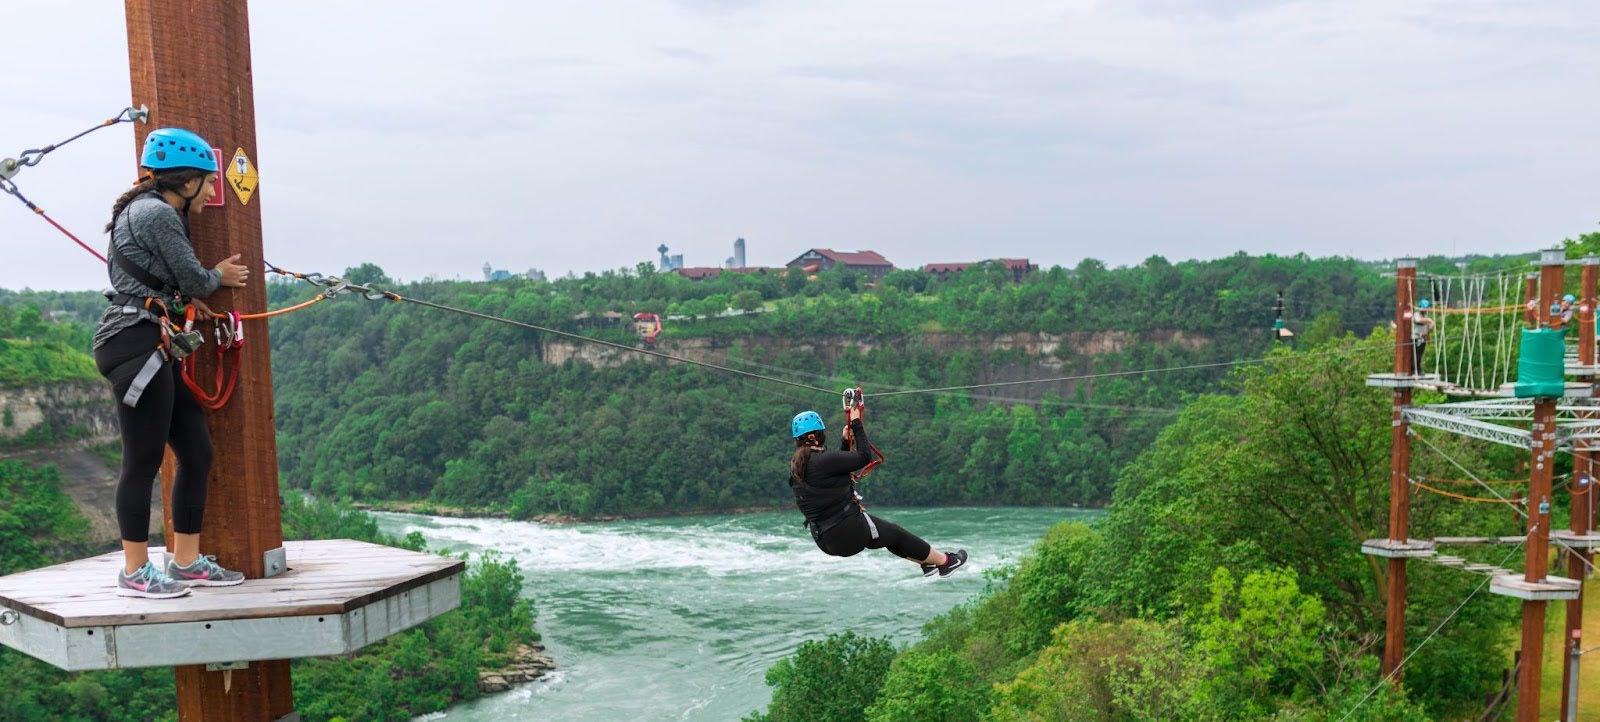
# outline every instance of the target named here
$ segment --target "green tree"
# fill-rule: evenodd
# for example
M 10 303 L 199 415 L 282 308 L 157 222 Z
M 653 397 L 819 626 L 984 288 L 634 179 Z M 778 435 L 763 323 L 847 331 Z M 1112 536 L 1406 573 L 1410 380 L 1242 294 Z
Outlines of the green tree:
M 975 722 L 988 705 L 985 687 L 972 664 L 948 651 L 931 654 L 908 652 L 896 658 L 888 671 L 881 694 L 866 711 L 866 719 L 872 722 Z
M 803 642 L 792 657 L 781 660 L 766 673 L 766 683 L 773 688 L 773 699 L 767 711 L 746 718 L 747 722 L 860 722 L 866 720 L 865 711 L 879 694 L 896 654 L 894 646 L 886 639 L 861 636 L 851 632 L 830 635 L 823 640 Z
M 1322 661 L 1321 639 L 1326 615 L 1320 600 L 1300 592 L 1293 570 L 1273 570 L 1251 573 L 1238 585 L 1225 567 L 1217 568 L 1212 578 L 1210 601 L 1194 616 L 1195 656 L 1211 675 L 1203 687 L 1216 707 L 1232 706 L 1240 719 L 1267 717 L 1282 699 L 1304 698 L 1312 692 L 1310 677 Z

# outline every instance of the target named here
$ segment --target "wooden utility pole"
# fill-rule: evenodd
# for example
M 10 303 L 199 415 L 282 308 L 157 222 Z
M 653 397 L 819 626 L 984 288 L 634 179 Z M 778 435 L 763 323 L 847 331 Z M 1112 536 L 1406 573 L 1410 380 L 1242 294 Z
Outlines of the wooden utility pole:
M 125 0 L 133 105 L 148 104 L 151 123 L 136 130 L 136 153 L 150 129 L 175 126 L 194 130 L 221 150 L 223 171 L 232 167 L 236 149 L 245 153 L 252 166 L 257 158 L 247 3 L 243 0 Z M 229 404 L 207 417 L 215 450 L 202 536 L 202 552 L 215 554 L 221 564 L 256 580 L 283 570 L 269 566 L 267 555 L 282 549 L 269 344 L 266 324 L 252 324 L 240 360 L 240 383 Z M 204 665 L 178 667 L 176 671 L 180 721 L 189 722 L 224 720 L 272 721 L 295 715 L 288 660 L 253 662 L 245 669 L 209 672 Z M 191 234 L 199 260 L 208 267 L 238 252 L 242 263 L 254 271 L 246 289 L 223 289 L 207 300 L 214 311 L 266 309 L 259 194 L 243 203 L 233 187 L 224 187 L 225 206 L 207 209 L 192 221 Z M 208 379 L 217 371 L 211 353 L 201 353 L 201 374 Z M 171 519 L 167 519 L 167 539 L 172 539 Z M 169 476 L 164 481 L 170 497 Z
M 1590 446 L 1594 440 L 1582 439 L 1575 445 L 1570 500 L 1570 529 L 1575 539 L 1588 535 L 1593 526 L 1593 452 Z M 1595 364 L 1595 312 L 1597 281 L 1600 277 L 1600 258 L 1590 256 L 1583 260 L 1580 297 L 1574 318 L 1579 330 L 1579 366 L 1592 370 Z M 1576 720 L 1572 702 L 1576 696 L 1578 655 L 1568 653 L 1564 657 L 1560 720 Z M 1566 604 L 1566 632 L 1562 641 L 1575 651 L 1581 646 L 1585 584 L 1579 587 L 1579 596 Z M 1584 580 L 1587 566 L 1591 565 L 1592 551 L 1584 545 L 1571 547 L 1567 552 L 1567 577 Z
M 1392 389 L 1391 491 L 1390 495 L 1389 538 L 1392 543 L 1405 544 L 1408 538 L 1411 443 L 1403 411 L 1411 405 L 1413 391 L 1408 383 Z M 1404 642 L 1407 570 L 1406 557 L 1390 557 L 1388 561 L 1388 574 L 1386 596 L 1386 631 L 1383 662 L 1384 677 L 1398 683 L 1404 654 Z M 1397 377 L 1409 377 L 1416 374 L 1412 334 L 1412 320 L 1415 304 L 1416 259 L 1400 259 L 1397 264 L 1397 291 L 1394 369 Z
M 1532 429 L 1532 465 L 1528 498 L 1529 525 L 1528 529 L 1524 581 L 1531 583 L 1544 582 L 1548 575 L 1550 508 L 1556 440 L 1556 415 L 1557 397 L 1537 397 L 1534 401 L 1534 419 Z M 1536 722 L 1539 718 L 1539 703 L 1543 653 L 1543 639 L 1547 601 L 1542 599 L 1526 599 L 1523 603 L 1521 658 L 1524 662 L 1518 680 L 1517 722 Z M 1538 327 L 1551 327 L 1552 306 L 1559 298 L 1563 283 L 1565 256 L 1561 248 L 1542 252 L 1538 288 L 1538 305 L 1533 311 L 1539 320 Z

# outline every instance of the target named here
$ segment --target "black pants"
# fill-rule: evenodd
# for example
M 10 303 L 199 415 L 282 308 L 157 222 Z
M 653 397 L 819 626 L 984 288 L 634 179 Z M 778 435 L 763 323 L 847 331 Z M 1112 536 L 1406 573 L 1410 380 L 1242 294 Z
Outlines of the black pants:
M 931 545 L 898 525 L 883 519 L 863 513 L 852 518 L 848 518 L 832 526 L 816 539 L 820 549 L 830 555 L 844 557 L 852 556 L 865 549 L 887 548 L 891 553 L 906 559 L 921 562 L 931 554 Z M 872 528 L 877 530 L 877 538 L 873 539 Z
M 1425 352 L 1428 341 L 1426 337 L 1419 339 L 1414 339 L 1412 344 L 1413 356 L 1413 375 L 1423 375 L 1423 361 L 1425 357 Z
M 121 401 L 133 380 L 159 342 L 160 332 L 156 324 L 144 322 L 119 332 L 94 353 L 99 372 L 111 382 L 122 440 L 121 470 L 116 493 L 116 510 L 122 540 L 147 543 L 153 486 L 163 458 L 164 447 L 171 444 L 178 466 L 170 502 L 175 533 L 196 534 L 201 532 L 208 478 L 213 461 L 213 449 L 204 413 L 181 378 L 179 363 L 168 363 L 149 382 L 134 408 Z

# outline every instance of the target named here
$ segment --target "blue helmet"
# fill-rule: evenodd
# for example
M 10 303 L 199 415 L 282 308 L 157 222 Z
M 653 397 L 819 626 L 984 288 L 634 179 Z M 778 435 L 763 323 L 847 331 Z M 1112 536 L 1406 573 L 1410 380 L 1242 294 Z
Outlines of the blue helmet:
M 1563 296 L 1562 300 L 1566 302 L 1573 302 L 1577 299 L 1573 294 L 1567 294 Z
M 162 128 L 151 131 L 147 136 L 141 158 L 141 167 L 153 170 L 192 168 L 214 173 L 218 171 L 218 166 L 210 145 L 199 135 L 189 130 L 178 128 Z
M 1423 309 L 1427 309 L 1431 307 L 1431 303 L 1428 299 L 1424 299 L 1418 302 L 1419 308 Z
M 807 433 L 825 430 L 825 425 L 819 414 L 814 411 L 804 411 L 794 417 L 791 424 L 792 436 L 797 439 Z

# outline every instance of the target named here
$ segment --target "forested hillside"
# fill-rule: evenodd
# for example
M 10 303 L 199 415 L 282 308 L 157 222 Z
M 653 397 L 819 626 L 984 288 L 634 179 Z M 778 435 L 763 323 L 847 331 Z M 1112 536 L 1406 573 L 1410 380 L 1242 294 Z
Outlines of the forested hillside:
M 965 394 L 922 394 L 881 399 L 868 410 L 870 429 L 890 460 L 873 479 L 871 494 L 880 503 L 1104 504 L 1116 473 L 1171 421 L 1189 394 L 1213 390 L 1226 370 L 1214 364 L 1260 357 L 1272 348 L 1273 299 L 1284 291 L 1290 325 L 1308 339 L 1325 338 L 1349 328 L 1365 332 L 1391 315 L 1392 291 L 1373 268 L 1353 260 L 1237 256 L 1214 261 L 1171 264 L 1157 257 L 1135 268 L 1108 269 L 1095 261 L 1042 271 L 1016 284 L 999 267 L 977 268 L 943 281 L 917 271 L 896 271 L 872 289 L 848 271 L 816 277 L 725 274 L 702 282 L 640 268 L 548 282 L 424 283 L 396 287 L 400 294 L 639 345 L 631 328 L 591 325 L 605 313 L 664 312 L 705 318 L 669 321 L 659 349 L 715 338 L 725 347 L 719 364 L 834 389 L 859 384 L 869 391 L 963 385 L 1000 378 L 1041 378 L 1196 365 L 1199 369 Z M 344 297 L 273 322 L 281 465 L 288 483 L 319 493 L 363 500 L 405 499 L 477 506 L 496 500 L 517 516 L 550 513 L 584 516 L 781 504 L 788 417 L 808 407 L 832 414 L 838 400 L 829 395 L 643 358 L 613 366 L 545 363 L 541 334 L 412 306 Z M 995 340 L 1017 332 L 1060 342 L 1053 353 L 1040 356 Z M 310 287 L 274 285 L 274 306 L 309 296 Z M 370 265 L 351 270 L 352 279 L 383 284 L 382 270 Z M 1073 346 L 1086 333 L 1112 342 Z M 728 308 L 758 312 L 718 317 Z
M 1259 358 L 1271 349 L 1275 298 L 1283 292 L 1286 324 L 1301 345 L 1387 323 L 1393 292 L 1376 265 L 1352 260 L 1241 256 L 1173 264 L 1157 256 L 1136 267 L 1110 269 L 1093 260 L 1036 272 L 1018 284 L 999 266 L 977 267 L 943 280 L 918 271 L 896 271 L 872 288 L 851 271 L 816 276 L 725 274 L 696 282 L 649 266 L 542 282 L 514 279 L 492 283 L 436 282 L 393 285 L 374 264 L 351 268 L 344 275 L 413 297 L 633 345 L 643 345 L 630 326 L 605 319 L 646 310 L 670 316 L 658 348 L 769 376 L 830 388 L 861 384 L 868 392 L 1196 366 L 1189 370 L 963 392 L 886 397 L 868 409 L 873 438 L 891 459 L 873 479 L 871 494 L 880 503 L 1105 504 L 1117 473 L 1169 424 L 1191 395 L 1216 390 L 1229 362 Z M 407 304 L 366 300 L 352 293 L 272 321 L 280 462 L 286 485 L 367 503 L 404 500 L 500 509 L 520 516 L 638 514 L 781 504 L 786 420 L 806 407 L 832 414 L 837 399 L 817 392 L 614 352 L 603 364 L 553 362 L 579 343 Z M 100 307 L 94 293 L 0 292 L 0 304 L 22 320 L 34 307 L 79 321 L 70 333 L 83 344 Z M 268 289 L 275 308 L 314 294 L 305 283 L 276 281 Z M 0 352 L 0 366 L 32 367 L 16 343 Z M 49 368 L 94 374 L 83 357 Z M 1455 272 L 1456 262 L 1431 258 L 1424 267 Z M 1476 259 L 1469 266 L 1503 267 L 1508 259 Z

